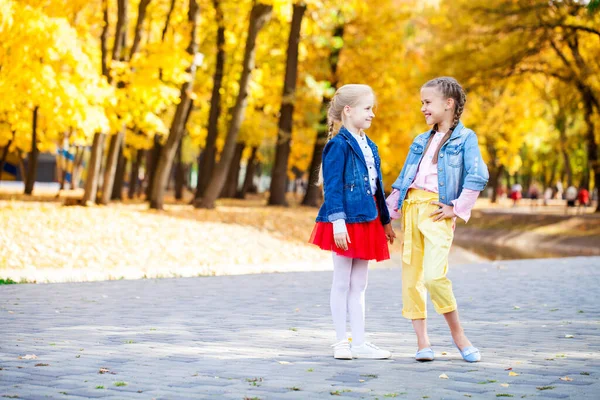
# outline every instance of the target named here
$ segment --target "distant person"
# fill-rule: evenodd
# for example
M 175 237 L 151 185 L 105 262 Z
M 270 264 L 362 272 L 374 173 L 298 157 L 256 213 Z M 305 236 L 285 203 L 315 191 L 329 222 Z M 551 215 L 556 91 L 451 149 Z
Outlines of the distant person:
M 590 196 L 589 192 L 585 186 L 581 186 L 578 193 L 578 213 L 582 208 L 583 206 L 583 213 L 586 213 L 587 207 L 589 205 L 590 201 Z
M 561 181 L 557 181 L 555 187 L 556 191 L 555 196 L 555 198 L 561 200 L 563 199 L 563 186 Z
M 538 203 L 539 195 L 540 195 L 538 186 L 536 182 L 532 182 L 532 183 L 529 188 L 528 192 L 528 196 L 530 199 L 530 204 L 532 208 L 537 207 Z
M 545 189 L 544 194 L 544 206 L 548 206 L 550 201 L 553 197 L 554 192 L 552 188 L 549 186 Z
M 565 212 L 567 215 L 569 208 L 573 208 L 576 206 L 576 202 L 578 197 L 578 191 L 576 187 L 572 185 L 570 185 L 567 189 L 565 195 L 566 203 L 566 207 Z
M 516 207 L 519 201 L 522 197 L 522 191 L 523 189 L 521 184 L 520 183 L 516 183 L 512 185 L 510 197 L 513 202 L 513 207 Z

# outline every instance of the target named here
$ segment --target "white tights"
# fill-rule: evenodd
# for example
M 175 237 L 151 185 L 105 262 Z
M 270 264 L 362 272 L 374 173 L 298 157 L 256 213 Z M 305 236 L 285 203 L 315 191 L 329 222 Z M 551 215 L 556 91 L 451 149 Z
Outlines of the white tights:
M 352 336 L 352 345 L 362 345 L 365 340 L 365 292 L 367 287 L 368 277 L 368 260 L 354 259 L 338 255 L 333 251 L 333 262 L 334 266 L 332 287 L 330 297 L 330 303 L 333 321 L 338 342 L 346 338 L 346 322 L 347 313 L 349 313 Z

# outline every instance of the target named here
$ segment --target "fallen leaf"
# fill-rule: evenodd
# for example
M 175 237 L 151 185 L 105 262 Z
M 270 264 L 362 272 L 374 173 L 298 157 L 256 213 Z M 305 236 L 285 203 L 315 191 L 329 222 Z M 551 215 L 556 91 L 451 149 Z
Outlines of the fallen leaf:
M 445 352 L 440 353 L 443 355 L 447 355 L 449 353 Z
M 518 306 L 514 306 L 515 311 L 516 310 L 519 310 L 521 308 Z
M 511 376 L 519 376 L 520 374 L 513 371 L 510 371 L 508 375 Z
M 573 379 L 567 376 L 559 378 L 561 381 L 573 381 Z
M 286 361 L 278 361 L 279 364 L 286 365 L 291 364 L 290 362 Z
M 109 373 L 115 375 L 116 373 L 111 371 L 107 368 L 100 368 L 99 373 L 100 374 L 104 374 Z
M 512 367 L 508 367 L 510 368 L 506 368 L 505 370 L 510 371 L 512 370 Z
M 502 383 L 501 385 L 500 383 L 500 386 L 505 387 L 505 388 L 510 386 L 510 385 L 506 383 Z
M 35 367 L 38 367 L 49 366 L 49 364 L 41 363 L 37 363 L 39 364 L 35 364 Z
M 39 358 L 35 355 L 33 354 L 29 354 L 31 355 L 20 356 L 17 358 L 22 359 L 28 360 L 31 359 L 35 359 Z
M 574 335 L 570 334 L 566 334 L 565 337 L 566 338 L 574 338 Z
M 362 379 L 359 379 L 359 383 L 360 381 L 361 383 L 366 381 Z
M 438 377 L 441 379 L 449 379 L 449 377 L 444 373 L 445 374 L 442 374 Z

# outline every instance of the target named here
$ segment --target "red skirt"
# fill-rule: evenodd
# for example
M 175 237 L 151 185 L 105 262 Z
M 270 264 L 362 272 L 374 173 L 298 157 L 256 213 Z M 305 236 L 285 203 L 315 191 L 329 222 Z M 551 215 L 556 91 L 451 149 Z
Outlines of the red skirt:
M 363 223 L 350 223 L 346 224 L 351 243 L 348 243 L 348 250 L 345 251 L 337 247 L 334 241 L 333 224 L 328 222 L 317 222 L 314 227 L 310 238 L 309 243 L 314 244 L 327 251 L 334 251 L 339 255 L 352 258 L 381 261 L 390 259 L 390 257 L 387 240 L 383 226 L 378 216 L 375 220 Z

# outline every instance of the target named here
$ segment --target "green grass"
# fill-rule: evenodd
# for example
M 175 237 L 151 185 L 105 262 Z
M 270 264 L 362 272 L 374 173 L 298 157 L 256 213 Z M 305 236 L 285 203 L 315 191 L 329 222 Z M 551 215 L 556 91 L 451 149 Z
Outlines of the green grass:
M 511 394 L 503 393 L 498 393 L 500 394 L 496 394 L 496 397 L 515 397 Z
M 114 386 L 118 387 L 122 387 L 127 386 L 127 383 L 122 381 L 118 381 L 114 383 Z
M 494 380 L 486 380 L 488 381 L 483 381 L 477 383 L 479 384 L 484 384 L 495 383 L 498 381 Z
M 300 391 L 302 390 L 298 387 L 294 386 L 287 389 L 290 389 L 288 390 L 295 391 Z
M 536 387 L 536 389 L 541 391 L 546 390 L 551 390 L 555 388 L 555 386 L 539 386 L 541 387 Z
M 106 388 L 102 385 L 99 385 L 94 388 L 96 389 L 104 389 Z
M 263 378 L 246 378 L 246 381 L 250 383 L 253 386 L 260 386 L 260 384 L 263 380 Z
M 3 279 L 4 278 L 0 278 L 0 285 L 5 285 L 16 284 L 19 283 L 9 278 Z M 5 397 L 7 396 L 2 396 Z

